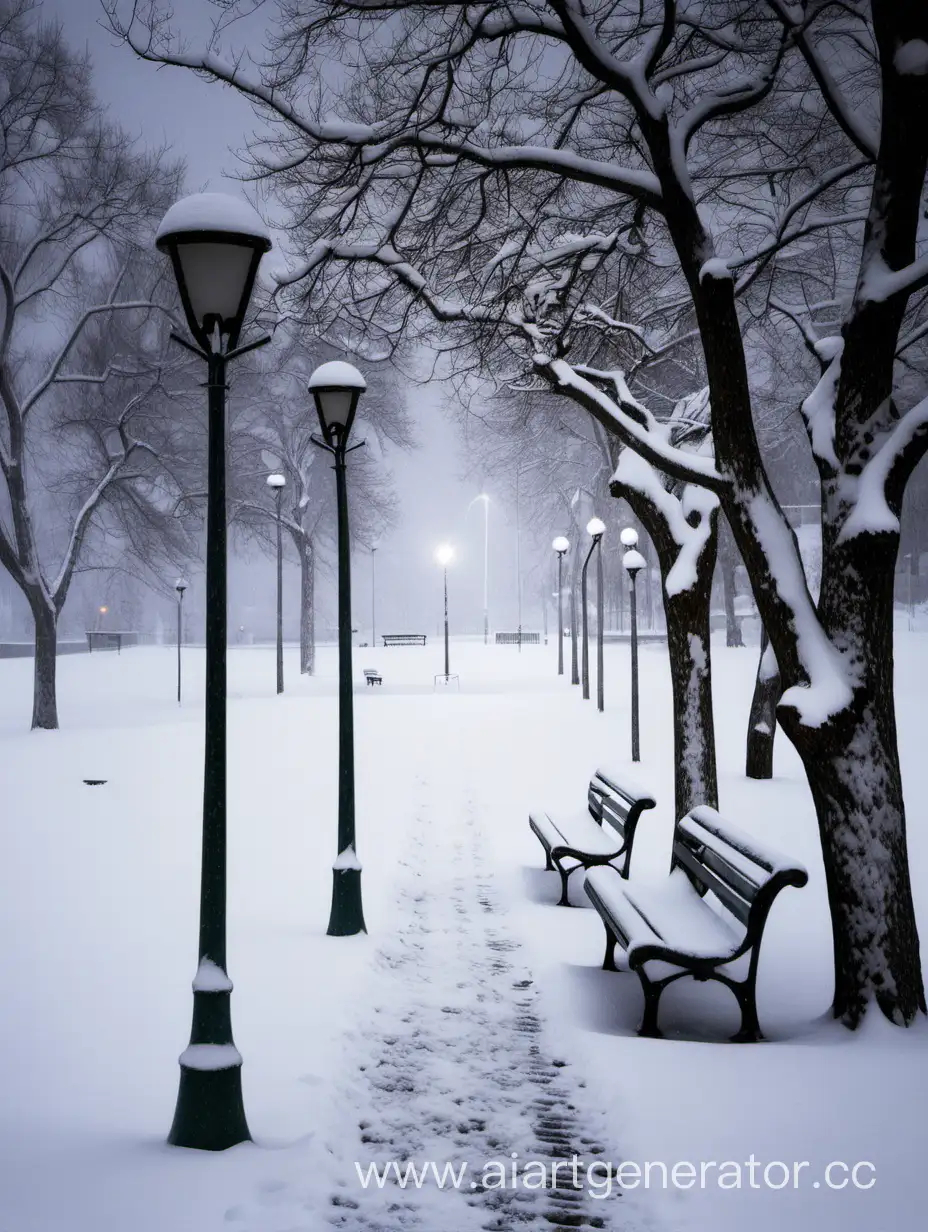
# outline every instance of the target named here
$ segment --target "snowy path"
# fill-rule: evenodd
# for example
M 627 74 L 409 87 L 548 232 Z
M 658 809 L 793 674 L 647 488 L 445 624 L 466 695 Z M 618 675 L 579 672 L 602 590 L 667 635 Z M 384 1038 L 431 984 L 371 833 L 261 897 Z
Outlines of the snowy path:
M 300 1184 L 269 1181 L 254 1204 L 227 1212 L 231 1227 L 246 1232 L 308 1232 L 324 1209 L 319 1187 L 329 1187 L 328 1222 L 345 1232 L 422 1232 L 616 1227 L 618 1194 L 594 1199 L 587 1190 L 585 1167 L 606 1153 L 604 1124 L 585 1107 L 587 1094 L 570 1065 L 546 1048 L 538 993 L 517 942 L 512 937 L 482 853 L 481 823 L 473 802 L 474 773 L 482 773 L 440 721 L 432 725 L 418 761 L 422 768 L 399 880 L 398 930 L 377 945 L 369 986 L 358 989 L 356 1031 L 346 1047 L 357 1066 L 342 1088 L 344 1123 L 332 1137 L 325 1179 L 305 1177 Z M 357 1169 L 404 1162 L 468 1165 L 461 1188 L 440 1187 L 431 1175 L 420 1188 L 391 1181 L 363 1188 Z M 537 1162 L 525 1185 L 538 1184 L 542 1163 L 550 1179 L 552 1161 L 580 1157 L 579 1189 L 562 1165 L 557 1188 L 500 1187 L 499 1167 L 487 1174 L 488 1186 L 480 1184 L 488 1161 L 500 1161 L 510 1183 L 514 1152 L 520 1175 L 529 1160 Z

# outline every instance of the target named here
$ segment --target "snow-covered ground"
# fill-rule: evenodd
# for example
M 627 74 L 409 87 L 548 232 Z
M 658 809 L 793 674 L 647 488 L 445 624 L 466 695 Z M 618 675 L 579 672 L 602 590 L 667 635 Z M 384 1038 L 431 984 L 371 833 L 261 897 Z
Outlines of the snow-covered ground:
M 811 806 L 797 759 L 781 737 L 772 784 L 742 778 L 745 726 L 757 652 L 713 646 L 722 813 L 808 864 L 811 884 L 782 894 L 771 916 L 761 962 L 759 1012 L 770 1041 L 749 1048 L 722 1043 L 736 1019 L 723 990 L 709 984 L 671 989 L 661 1009 L 667 1040 L 640 1040 L 633 1034 L 642 1002 L 636 977 L 602 972 L 603 927 L 577 887 L 578 910 L 556 909 L 557 883 L 525 821 L 531 806 L 578 809 L 597 764 L 628 772 L 628 646 L 606 647 L 607 711 L 601 716 L 555 673 L 556 647 L 451 646 L 461 690 L 434 691 L 442 646 L 356 650 L 355 668 L 379 667 L 384 686 L 356 688 L 358 832 L 369 937 L 325 937 L 335 843 L 336 653 L 323 647 L 315 680 L 298 676 L 295 650 L 286 652 L 287 694 L 275 697 L 272 648 L 230 651 L 229 967 L 246 1105 L 254 1142 L 215 1156 L 165 1147 L 177 1088 L 177 1056 L 187 1043 L 196 953 L 202 734 L 202 651 L 185 651 L 185 704 L 177 710 L 171 648 L 66 657 L 59 662 L 60 733 L 28 733 L 31 661 L 0 662 L 0 1228 L 7 1232 L 302 1232 L 329 1226 L 431 1232 L 568 1226 L 769 1231 L 917 1227 L 928 1108 L 928 1030 L 897 1031 L 874 1019 L 855 1037 L 821 1020 L 830 999 L 828 920 Z M 738 1189 L 721 1190 L 710 1167 L 705 1186 L 661 1188 L 658 1167 L 648 1187 L 616 1192 L 597 1171 L 575 1195 L 486 1187 L 364 1190 L 354 1165 L 400 1159 L 481 1166 L 513 1155 L 518 1167 L 561 1159 L 667 1165 L 760 1161 Z M 915 891 L 923 934 L 928 935 L 928 771 L 923 732 L 928 636 L 899 629 L 897 645 L 898 706 Z M 643 761 L 633 775 L 654 789 L 660 807 L 640 825 L 633 876 L 663 874 L 672 826 L 669 678 L 662 647 L 642 647 Z M 825 1167 L 869 1161 L 857 1179 L 871 1188 L 828 1188 Z M 798 1189 L 764 1187 L 764 1164 L 801 1164 Z

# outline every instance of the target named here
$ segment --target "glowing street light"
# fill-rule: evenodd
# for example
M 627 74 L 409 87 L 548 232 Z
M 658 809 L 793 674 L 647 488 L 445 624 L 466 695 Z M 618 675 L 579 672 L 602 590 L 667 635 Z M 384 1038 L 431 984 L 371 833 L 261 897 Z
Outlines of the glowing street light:
M 591 545 L 583 564 L 581 574 L 582 640 L 582 697 L 589 700 L 588 602 L 587 593 L 587 567 L 594 551 L 600 543 L 606 528 L 604 523 L 599 518 L 595 517 L 588 522 L 586 529 L 592 540 Z M 599 606 L 602 602 L 602 571 L 601 554 L 598 573 L 599 585 Z M 600 682 L 602 678 L 601 645 L 600 641 L 599 656 Z M 602 623 L 600 618 L 600 639 Z
M 558 632 L 558 675 L 564 675 L 564 665 L 563 646 L 564 636 L 562 591 L 563 583 L 562 568 L 564 555 L 569 551 L 570 545 L 568 539 L 564 536 L 557 536 L 552 543 L 552 547 L 557 555 L 557 572 Z
M 444 585 L 444 674 L 447 683 L 450 678 L 449 635 L 447 570 L 454 556 L 454 548 L 446 544 L 439 547 L 436 552 L 436 559 L 443 569 Z
M 636 576 L 640 570 L 646 566 L 645 557 L 632 545 L 623 555 L 622 564 L 628 574 L 630 582 L 631 655 L 632 762 L 639 762 L 639 702 L 637 620 Z M 622 542 L 635 544 L 638 540 L 637 533 L 630 527 L 622 532 Z M 627 539 L 626 535 L 634 535 L 634 539 Z

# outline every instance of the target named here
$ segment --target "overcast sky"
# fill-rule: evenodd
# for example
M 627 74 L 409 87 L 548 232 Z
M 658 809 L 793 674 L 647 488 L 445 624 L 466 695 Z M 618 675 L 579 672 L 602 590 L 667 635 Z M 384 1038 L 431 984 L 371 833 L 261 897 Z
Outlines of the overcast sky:
M 377 556 L 378 627 L 382 633 L 406 624 L 410 631 L 435 632 L 442 602 L 440 570 L 434 562 L 435 546 L 446 539 L 454 544 L 458 556 L 449 576 L 452 626 L 475 631 L 482 627 L 483 585 L 483 505 L 468 507 L 478 488 L 457 478 L 465 470 L 453 430 L 440 414 L 438 386 L 411 389 L 410 403 L 422 447 L 411 457 L 393 455 L 389 462 L 397 480 L 402 504 L 403 524 L 383 542 Z M 44 0 L 44 12 L 61 20 L 70 43 L 91 52 L 97 93 L 124 127 L 150 147 L 164 144 L 187 162 L 189 191 L 243 191 L 234 177 L 239 166 L 235 154 L 259 124 L 250 107 L 234 90 L 200 80 L 186 70 L 156 67 L 139 60 L 103 28 L 100 0 Z M 517 620 L 518 594 L 514 517 L 491 489 L 489 595 L 492 626 L 514 628 Z M 230 622 L 240 624 L 253 612 L 256 624 L 273 589 L 270 564 L 232 570 Z M 204 0 L 183 0 L 175 5 L 177 20 L 193 46 L 202 43 L 215 10 Z M 370 562 L 367 553 L 355 561 L 355 624 L 370 627 Z M 525 590 L 525 627 L 538 627 L 541 613 Z M 253 19 L 251 28 L 237 27 L 234 40 L 261 38 Z M 288 606 L 295 618 L 295 568 L 288 579 Z M 328 583 L 321 578 L 323 607 L 332 611 Z

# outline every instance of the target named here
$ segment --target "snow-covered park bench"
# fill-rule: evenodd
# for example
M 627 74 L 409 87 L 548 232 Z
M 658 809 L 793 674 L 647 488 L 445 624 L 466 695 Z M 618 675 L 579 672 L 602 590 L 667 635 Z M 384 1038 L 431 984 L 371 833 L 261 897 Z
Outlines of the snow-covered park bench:
M 116 649 L 119 654 L 123 645 L 130 646 L 138 645 L 139 636 L 138 631 L 87 630 L 86 634 L 88 646 L 88 652 L 92 653 L 94 649 Z
M 655 807 L 655 802 L 650 793 L 629 782 L 623 783 L 613 774 L 598 770 L 589 783 L 586 812 L 573 817 L 555 818 L 538 810 L 529 815 L 529 825 L 541 843 L 546 855 L 546 870 L 558 869 L 562 891 L 558 905 L 569 906 L 568 879 L 576 869 L 609 864 L 623 856 L 622 870 L 612 869 L 620 879 L 627 876 L 635 831 L 641 812 Z
M 723 820 L 713 808 L 697 807 L 675 825 L 671 874 L 662 886 L 643 885 L 625 880 L 614 868 L 592 868 L 585 877 L 585 890 L 606 926 L 606 952 L 602 968 L 615 971 L 615 945 L 626 951 L 629 969 L 638 974 L 646 1000 L 639 1035 L 659 1037 L 658 1008 L 662 990 L 687 974 L 700 982 L 714 979 L 731 989 L 738 1001 L 742 1018 L 740 1030 L 732 1039 L 743 1043 L 762 1039 L 756 1008 L 756 979 L 760 946 L 769 910 L 775 898 L 785 886 L 803 887 L 809 878 L 802 865 L 760 844 Z M 704 897 L 711 890 L 712 902 Z
M 426 645 L 426 635 L 422 634 L 389 634 L 382 635 L 384 647 L 395 645 Z
M 376 685 L 382 685 L 382 677 L 377 669 L 369 668 L 364 668 L 363 673 L 366 684 L 371 686 Z

